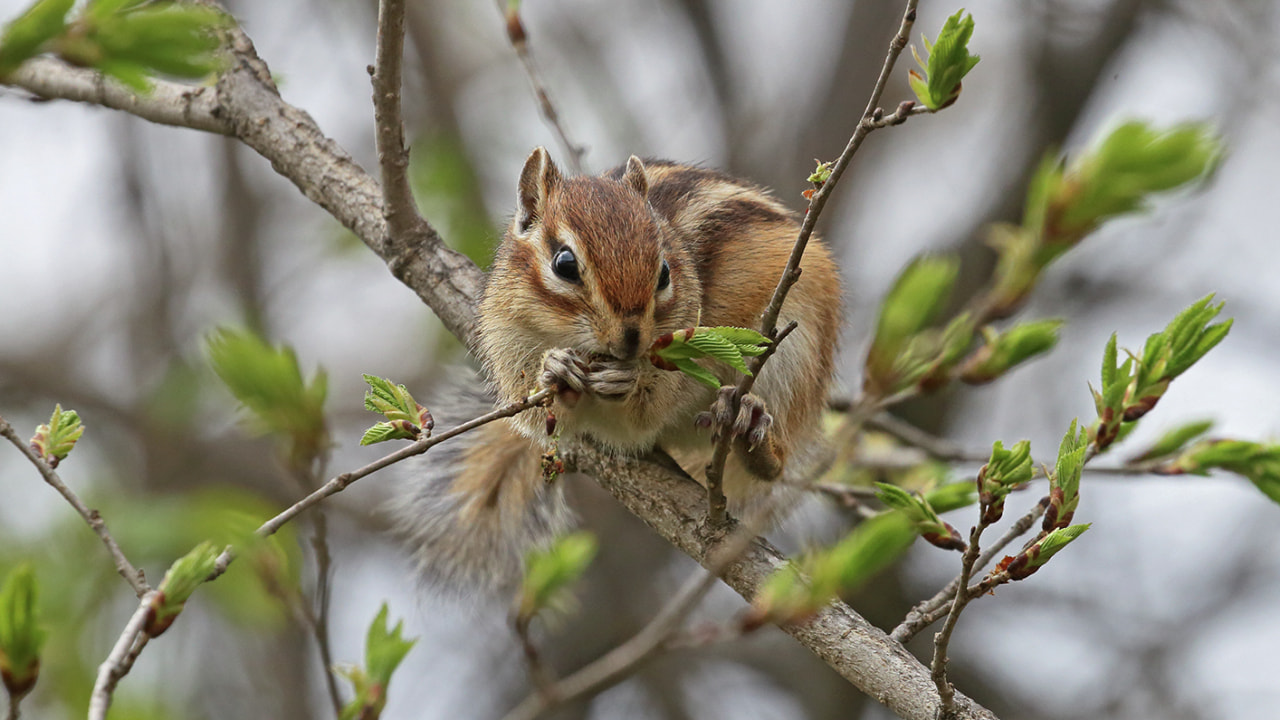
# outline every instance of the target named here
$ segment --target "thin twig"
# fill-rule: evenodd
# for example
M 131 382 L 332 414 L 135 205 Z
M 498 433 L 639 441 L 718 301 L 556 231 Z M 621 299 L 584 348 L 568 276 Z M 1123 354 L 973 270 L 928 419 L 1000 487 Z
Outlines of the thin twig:
M 21 700 L 23 696 L 18 694 L 10 693 L 8 697 L 8 707 L 7 720 L 19 720 L 20 716 L 20 712 L 19 708 Z
M 916 605 L 890 634 L 891 638 L 904 644 L 921 631 L 947 614 L 947 602 L 954 597 L 962 578 L 956 577 L 934 596 Z M 1014 540 L 1026 533 L 1044 513 L 1048 503 L 1047 495 L 1012 526 L 994 543 L 981 554 L 972 570 L 978 571 L 984 568 Z
M 727 499 L 724 494 L 722 485 L 724 468 L 734 435 L 725 428 L 716 428 L 717 435 L 712 459 L 707 465 L 705 477 L 708 496 L 708 524 L 713 528 L 723 527 L 727 520 Z M 798 326 L 794 321 L 776 333 L 770 330 L 771 341 L 763 353 L 753 359 L 752 372 L 743 376 L 736 387 L 730 417 L 736 417 L 740 399 L 751 391 L 757 378 L 765 364 L 776 351 L 783 340 Z
M 597 694 L 626 678 L 642 663 L 667 646 L 680 624 L 714 586 L 721 575 L 750 548 L 758 533 L 768 526 L 778 510 L 777 495 L 770 497 L 749 522 L 739 525 L 725 541 L 714 549 L 714 558 L 708 563 L 706 572 L 694 574 L 645 627 L 628 640 L 602 657 L 569 676 L 527 698 L 505 716 L 504 720 L 533 720 L 555 705 Z
M 800 263 L 827 200 L 867 134 L 880 126 L 876 111 L 890 75 L 898 57 L 906 46 L 916 15 L 917 0 L 907 0 L 906 7 L 898 33 L 891 42 L 879 75 L 862 116 L 844 150 L 832 168 L 830 176 L 812 196 L 799 232 L 785 268 L 761 317 L 761 333 L 768 337 L 774 336 L 778 319 L 788 292 L 800 278 Z M 724 523 L 727 504 L 721 487 L 724 467 L 732 438 L 729 433 L 722 433 L 716 444 L 711 462 L 707 466 L 705 474 L 708 491 L 708 521 L 713 527 Z M 736 416 L 740 400 L 749 390 L 759 369 L 760 362 L 753 367 L 753 375 L 742 377 L 731 407 L 731 416 Z
M 54 469 L 22 440 L 7 421 L 0 417 L 0 433 L 22 452 L 36 468 L 46 483 L 53 487 L 70 503 L 102 541 L 113 559 L 117 571 L 133 589 L 137 597 L 141 597 L 151 590 L 142 572 L 131 564 L 108 529 L 105 522 L 97 510 L 89 508 L 61 479 Z
M 881 413 L 867 419 L 866 424 L 870 428 L 887 434 L 906 445 L 920 449 L 935 459 L 953 462 L 972 462 L 983 463 L 987 461 L 987 457 L 966 451 L 963 447 L 949 440 L 928 433 L 907 422 L 887 413 Z
M 539 696 L 544 704 L 548 707 L 558 702 L 556 679 L 550 668 L 543 661 L 536 645 L 531 638 L 530 618 L 517 618 L 514 627 L 522 647 L 530 677 Z
M 574 142 L 570 139 L 560 120 L 560 115 L 550 97 L 529 50 L 527 34 L 520 16 L 518 6 L 501 0 L 497 0 L 498 9 L 503 13 L 508 37 L 528 79 L 541 115 L 549 127 L 555 134 L 565 152 L 566 161 L 575 174 L 584 175 L 583 157 L 586 151 L 585 146 Z
M 340 492 L 355 482 L 377 471 L 404 460 L 424 453 L 435 445 L 496 420 L 512 416 L 543 403 L 554 394 L 555 390 L 548 388 L 454 427 L 446 431 L 415 442 L 353 471 L 336 476 L 314 491 L 274 517 L 263 523 L 255 532 L 259 537 L 266 537 L 274 534 L 285 524 L 306 510 L 330 496 Z M 229 548 L 219 556 L 211 579 L 222 574 L 235 557 L 233 551 Z
M 316 639 L 322 663 L 322 669 L 326 684 L 326 689 L 336 717 L 342 714 L 343 704 L 339 691 L 329 635 L 329 622 L 332 576 L 332 558 L 327 541 L 328 535 L 327 515 L 322 507 L 316 507 L 312 520 L 314 533 L 310 542 L 315 555 L 316 571 L 315 609 L 313 611 L 304 601 L 300 602 L 306 610 L 305 616 Z M 305 490 L 313 490 L 319 483 L 319 478 L 324 476 L 328 457 L 320 457 L 318 469 L 310 463 L 306 475 Z
M 141 598 L 137 609 L 126 625 L 109 655 L 99 667 L 90 701 L 88 715 L 89 720 L 104 720 L 111 703 L 113 694 L 119 680 L 125 676 L 150 638 L 144 629 L 153 601 L 159 595 L 158 591 L 148 591 Z
M 934 640 L 934 651 L 931 664 L 931 676 L 936 686 L 940 701 L 936 716 L 938 720 L 949 720 L 955 716 L 955 688 L 946 677 L 946 666 L 948 662 L 948 646 L 960 614 L 971 598 L 967 593 L 969 580 L 979 557 L 981 535 L 987 526 L 983 519 L 971 530 L 969 543 L 963 555 L 958 587 L 954 595 L 946 621 L 941 631 L 936 634 Z

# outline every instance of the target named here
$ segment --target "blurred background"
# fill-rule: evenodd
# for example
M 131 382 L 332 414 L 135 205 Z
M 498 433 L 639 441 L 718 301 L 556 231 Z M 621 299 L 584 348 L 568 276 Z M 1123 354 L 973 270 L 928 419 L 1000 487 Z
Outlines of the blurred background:
M 361 372 L 393 377 L 423 398 L 464 355 L 426 308 L 353 237 L 238 143 L 73 103 L 35 103 L 22 92 L 0 87 L 0 414 L 27 434 L 59 403 L 79 411 L 89 431 L 60 473 L 105 515 L 125 550 L 155 581 L 174 558 L 231 523 L 257 522 L 298 497 L 268 440 L 250 437 L 204 358 L 204 337 L 218 324 L 247 326 L 295 347 L 305 369 L 327 369 L 335 473 L 383 454 L 355 444 L 372 417 L 363 411 Z M 1271 439 L 1280 423 L 1280 296 L 1275 163 L 1280 162 L 1280 7 L 1261 0 L 991 0 L 974 7 L 973 51 L 983 56 L 955 107 L 872 135 L 842 183 L 820 229 L 845 269 L 842 392 L 854 391 L 876 303 L 904 262 L 923 250 L 950 250 L 963 256 L 962 291 L 974 292 L 991 269 L 983 228 L 1020 217 L 1028 175 L 1049 148 L 1078 149 L 1121 119 L 1209 120 L 1225 135 L 1231 154 L 1207 187 L 1161 200 L 1147 216 L 1111 223 L 1051 268 L 1021 317 L 1068 320 L 1058 349 L 991 387 L 958 389 L 901 410 L 911 421 L 981 452 L 994 440 L 1031 439 L 1035 457 L 1047 462 L 1072 417 L 1092 418 L 1089 389 L 1108 335 L 1133 348 L 1193 300 L 1216 291 L 1236 323 L 1229 338 L 1176 384 L 1119 456 L 1188 419 L 1215 418 L 1220 436 Z M 1280 645 L 1280 510 L 1241 478 L 1125 478 L 1087 474 L 1077 518 L 1094 529 L 1033 579 L 971 604 L 951 645 L 956 683 L 1003 718 L 1272 718 L 1280 699 L 1274 648 Z M 834 159 L 857 121 L 902 8 L 884 0 L 665 0 L 601 3 L 584 0 L 525 0 L 523 12 L 532 50 L 571 137 L 587 146 L 586 167 L 598 173 L 634 153 L 716 166 L 771 187 L 796 209 L 814 158 Z M 406 110 L 420 204 L 442 235 L 484 264 L 512 205 L 519 166 L 535 144 L 564 153 L 541 120 L 494 1 L 414 0 L 408 20 Z M 365 629 L 384 598 L 418 641 L 392 687 L 385 718 L 497 718 L 530 691 L 504 606 L 447 601 L 417 587 L 380 511 L 397 479 L 383 472 L 327 502 L 333 565 L 332 645 L 335 662 L 361 663 Z M 312 718 L 331 714 L 314 638 L 245 565 L 197 593 L 187 613 L 121 683 L 114 718 Z M 18 453 L 0 447 L 0 573 L 22 560 L 36 562 L 51 636 L 28 718 L 82 716 L 95 670 L 136 604 L 91 533 Z M 779 631 L 766 629 L 745 640 L 665 656 L 591 702 L 563 709 L 561 718 L 881 718 L 889 716 Z M 278 78 L 285 98 L 307 111 L 366 168 L 375 168 L 369 77 L 377 3 L 313 0 L 231 4 Z M 565 674 L 636 632 L 694 568 L 588 481 L 572 479 L 570 492 L 603 549 L 581 590 L 582 610 L 540 636 L 551 663 Z M 923 545 L 851 600 L 886 630 L 958 571 L 958 557 Z M 785 545 L 839 534 L 847 519 L 816 501 L 776 536 Z M 315 572 L 301 521 L 282 560 L 309 592 Z M 916 31 L 933 35 L 958 4 L 923 2 Z M 728 591 L 713 593 L 695 619 L 728 618 L 742 602 Z M 887 109 L 908 98 L 905 54 L 882 102 Z M 0 0 L 0 19 L 15 17 L 27 0 Z M 1014 517 L 1039 497 L 1029 492 L 1010 501 Z M 963 510 L 948 519 L 963 529 L 973 521 Z M 927 654 L 928 631 L 910 647 Z

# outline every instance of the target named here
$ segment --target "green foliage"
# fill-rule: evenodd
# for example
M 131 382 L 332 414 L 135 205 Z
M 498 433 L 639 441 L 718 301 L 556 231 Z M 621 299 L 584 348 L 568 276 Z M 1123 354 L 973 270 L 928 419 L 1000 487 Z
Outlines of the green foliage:
M 158 589 L 158 593 L 152 603 L 145 628 L 147 633 L 154 637 L 158 636 L 170 627 L 196 588 L 208 580 L 214 570 L 220 551 L 213 543 L 206 541 L 201 543 L 184 556 L 173 563 L 167 571 Z
M 931 43 L 927 37 L 922 35 L 923 44 L 928 55 L 927 61 L 922 59 L 913 45 L 912 51 L 917 63 L 924 72 L 923 76 L 914 69 L 909 72 L 909 83 L 921 104 L 934 111 L 953 104 L 960 94 L 962 78 L 969 73 L 980 60 L 979 56 L 971 55 L 968 50 L 968 43 L 973 33 L 975 24 L 971 15 L 965 15 L 963 8 L 946 20 L 935 42 Z
M 434 426 L 434 420 L 429 410 L 416 402 L 405 386 L 396 384 L 387 379 L 363 373 L 363 378 L 370 388 L 366 393 L 364 402 L 366 410 L 384 415 L 388 419 L 366 430 L 359 443 L 363 446 L 394 439 L 419 439 L 425 432 L 428 437 Z
M 140 2 L 136 0 L 96 0 L 88 4 L 70 32 L 56 42 L 58 54 L 69 62 L 95 68 L 140 92 L 150 90 L 150 76 L 161 74 L 184 78 L 198 79 L 220 70 L 226 62 L 217 54 L 221 43 L 218 32 L 230 24 L 230 17 L 218 10 L 207 6 L 169 2 Z
M 8 24 L 0 38 L 0 80 L 16 69 L 25 61 L 42 51 L 42 46 L 50 40 L 62 34 L 66 28 L 66 17 L 76 0 L 37 0 L 23 14 Z
M 570 587 L 581 577 L 597 552 L 597 542 L 593 535 L 583 530 L 558 538 L 549 548 L 531 551 L 526 559 L 526 570 L 516 602 L 517 622 L 526 623 L 538 613 L 548 609 L 563 609 L 571 603 Z
M 322 368 L 308 381 L 304 379 L 294 351 L 288 346 L 274 348 L 252 333 L 223 327 L 216 330 L 208 339 L 208 353 L 212 367 L 232 393 L 252 414 L 254 427 L 261 432 L 278 435 L 288 440 L 290 461 L 297 467 L 304 467 L 327 447 L 329 440 L 324 415 L 324 404 L 327 393 L 327 376 Z
M 700 358 L 709 358 L 722 362 L 747 375 L 751 375 L 750 369 L 746 366 L 744 358 L 763 354 L 771 341 L 756 331 L 744 328 L 728 327 L 692 327 L 665 334 L 654 341 L 649 350 L 651 362 L 660 369 L 681 371 L 709 387 L 718 388 L 722 385 L 712 373 L 693 361 Z
M 985 344 L 973 353 L 959 368 L 959 379 L 971 384 L 980 384 L 993 381 L 1017 365 L 1037 355 L 1045 353 L 1052 349 L 1058 341 L 1060 329 L 1064 322 L 1056 318 L 1020 324 L 1000 334 L 988 326 L 982 329 Z
M 1031 480 L 1034 474 L 1030 452 L 1030 441 L 1022 440 L 1006 451 L 1001 441 L 995 441 L 989 460 L 980 470 L 977 479 L 980 500 L 983 510 L 983 522 L 989 525 L 999 520 L 1003 512 L 1005 498 L 1011 490 Z
M 85 431 L 78 414 L 73 410 L 63 411 L 60 404 L 56 404 L 48 424 L 39 425 L 30 442 L 32 449 L 47 463 L 52 467 L 57 467 L 61 460 L 66 458 Z
M 1054 471 L 1050 474 L 1050 503 L 1044 515 L 1043 528 L 1047 533 L 1056 528 L 1063 528 L 1069 524 L 1079 503 L 1079 487 L 1090 441 L 1088 429 L 1080 427 L 1074 418 L 1061 443 Z
M 814 184 L 816 186 L 821 187 L 831 176 L 833 168 L 833 162 L 827 161 L 815 160 L 816 164 L 815 170 L 807 177 L 807 181 Z
M 1187 423 L 1168 431 L 1147 449 L 1130 461 L 1134 463 L 1144 462 L 1169 456 L 1180 451 L 1187 443 L 1209 431 L 1214 423 L 1209 419 Z
M 1225 440 L 1202 440 L 1182 453 L 1165 471 L 1179 473 L 1207 474 L 1210 469 L 1219 468 L 1238 474 L 1248 479 L 1271 500 L 1280 504 L 1280 444 L 1268 444 L 1245 441 Z
M 1213 295 L 1208 295 L 1179 313 L 1164 330 L 1148 337 L 1141 356 L 1130 355 L 1120 364 L 1114 333 L 1105 349 L 1102 367 L 1101 390 L 1093 390 L 1098 419 L 1092 431 L 1099 450 L 1104 450 L 1117 439 L 1124 423 L 1133 423 L 1153 409 L 1166 392 L 1171 381 L 1183 373 L 1226 337 L 1233 321 L 1209 324 L 1221 311 L 1223 304 L 1211 305 Z
M 22 697 L 34 686 L 40 670 L 40 654 L 48 635 L 41 626 L 38 599 L 38 587 L 34 573 L 29 565 L 24 564 L 11 571 L 0 589 L 0 677 L 9 693 L 15 697 Z
M 417 639 L 403 639 L 403 621 L 398 621 L 394 628 L 388 630 L 388 605 L 384 602 L 369 629 L 366 637 L 365 668 L 351 667 L 338 668 L 340 672 L 350 680 L 356 695 L 340 712 L 340 720 L 377 720 L 385 707 L 388 687 L 393 674 L 415 643 Z
M 1046 534 L 1029 548 L 1021 553 L 1004 567 L 1012 580 L 1022 580 L 1035 572 L 1067 545 L 1089 529 L 1090 524 L 1078 524 L 1058 528 Z
M 926 497 L 918 493 L 909 492 L 897 486 L 885 483 L 876 483 L 878 498 L 889 507 L 905 516 L 923 539 L 938 547 L 962 551 L 965 549 L 965 543 L 955 528 L 941 519 Z
M 991 297 L 995 316 L 1004 317 L 1022 304 L 1044 268 L 1073 247 L 1106 220 L 1146 209 L 1152 195 L 1187 185 L 1209 174 L 1224 154 L 1221 139 L 1203 124 L 1187 123 L 1161 130 L 1139 121 L 1130 121 L 1115 129 L 1088 151 L 1070 163 L 1048 154 L 1030 181 L 1022 226 L 999 225 L 992 230 L 990 243 L 999 255 Z
M 790 564 L 774 572 L 763 584 L 754 601 L 749 624 L 772 622 L 781 624 L 800 621 L 817 611 L 839 594 L 852 591 L 899 558 L 914 541 L 916 534 L 912 524 L 903 513 L 892 512 L 873 517 L 861 523 L 841 541 L 832 547 L 807 555 L 799 567 Z
M 473 163 L 461 138 L 451 133 L 438 132 L 422 135 L 414 141 L 410 157 L 409 178 L 416 199 L 425 217 L 429 217 L 452 248 L 466 255 L 481 268 L 487 268 L 492 258 L 494 242 L 500 234 L 491 221 L 483 200 L 483 192 Z
M 928 374 L 940 364 L 967 349 L 972 329 L 966 318 L 956 318 L 943 333 L 926 333 L 926 328 L 937 318 L 951 291 L 958 269 L 958 261 L 953 257 L 926 256 L 917 257 L 901 272 L 882 303 L 875 335 L 866 360 L 864 384 L 867 391 L 880 395 L 889 394 L 908 387 Z

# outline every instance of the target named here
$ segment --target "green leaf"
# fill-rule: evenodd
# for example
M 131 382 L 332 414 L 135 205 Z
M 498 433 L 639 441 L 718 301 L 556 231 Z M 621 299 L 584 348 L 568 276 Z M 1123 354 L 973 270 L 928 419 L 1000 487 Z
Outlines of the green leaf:
M 587 532 L 581 531 L 558 538 L 548 549 L 531 551 L 526 559 L 526 570 L 517 601 L 517 611 L 519 620 L 526 623 L 535 615 L 547 609 L 563 610 L 572 600 L 569 589 L 582 575 L 596 554 L 597 544 L 594 536 Z
M 684 372 L 708 387 L 718 388 L 722 385 L 715 375 L 691 360 L 701 358 L 711 358 L 729 365 L 739 372 L 751 375 L 743 356 L 756 356 L 763 353 L 771 341 L 756 331 L 744 328 L 728 327 L 693 327 L 668 333 L 656 339 L 649 349 L 650 360 L 656 367 Z
M 416 402 L 405 386 L 396 384 L 387 379 L 363 373 L 364 380 L 371 388 L 365 393 L 364 404 L 366 410 L 384 415 L 388 421 L 378 423 L 364 432 L 360 442 L 362 446 L 395 439 L 418 440 L 425 432 L 428 437 L 434 426 L 434 420 L 428 409 Z
M 21 697 L 31 690 L 37 679 L 40 666 L 40 654 L 47 637 L 47 632 L 41 626 L 37 584 L 34 572 L 29 564 L 21 564 L 9 573 L 0 592 L 0 677 L 12 697 Z
M 1206 474 L 1210 469 L 1221 468 L 1247 478 L 1272 501 L 1280 503 L 1280 444 L 1267 444 L 1236 440 L 1202 440 L 1184 451 L 1170 467 L 1170 471 Z
M 252 413 L 252 428 L 263 433 L 281 435 L 290 442 L 290 459 L 296 463 L 305 463 L 317 456 L 329 443 L 324 414 L 324 405 L 327 394 L 327 378 L 323 369 L 318 369 L 309 381 L 304 379 L 294 351 L 288 346 L 274 348 L 252 333 L 223 327 L 210 334 L 207 345 L 210 362 L 214 370 L 238 401 Z
M 865 520 L 835 546 L 807 555 L 800 567 L 790 564 L 774 572 L 763 584 L 753 603 L 753 621 L 758 622 L 775 622 L 781 624 L 800 621 L 815 612 L 839 594 L 852 592 L 900 557 L 910 547 L 916 535 L 912 525 L 903 514 L 894 512 L 880 515 Z
M 941 519 L 925 497 L 917 493 L 912 493 L 894 485 L 876 482 L 877 497 L 889 507 L 900 513 L 912 522 L 917 532 L 928 542 L 944 549 L 964 550 L 965 543 L 953 527 Z
M 403 621 L 398 621 L 394 628 L 388 630 L 388 605 L 384 602 L 369 629 L 366 637 L 365 668 L 351 666 L 335 668 L 353 684 L 354 697 L 342 710 L 339 716 L 340 720 L 377 720 L 385 707 L 390 678 L 417 640 L 402 638 Z
M 959 371 L 960 380 L 972 384 L 981 384 L 995 380 L 1017 365 L 1035 356 L 1049 351 L 1054 347 L 1059 337 L 1059 332 L 1064 320 L 1050 319 L 1016 325 L 1004 333 L 997 334 L 989 329 L 983 332 L 987 342 L 965 361 Z
M 995 441 L 988 462 L 980 469 L 977 480 L 981 501 L 984 507 L 983 522 L 990 525 L 1002 517 L 1004 498 L 1016 487 L 1030 481 L 1034 474 L 1030 452 L 1030 441 L 1024 440 L 1017 443 L 1010 449 L 1005 449 L 1001 441 Z
M 65 18 L 76 0 L 37 0 L 23 14 L 6 25 L 0 39 L 0 80 L 15 70 L 26 60 L 41 52 L 45 43 L 62 34 L 66 27 Z
M 912 51 L 918 64 L 925 73 L 923 77 L 913 69 L 909 75 L 909 82 L 919 101 L 931 110 L 937 110 L 953 103 L 959 96 L 962 78 L 969 73 L 980 60 L 979 56 L 971 55 L 968 50 L 968 44 L 974 29 L 974 19 L 962 9 L 946 20 L 934 43 L 930 43 L 927 37 L 922 37 L 928 58 L 925 62 L 913 46 Z
M 717 389 L 721 387 L 721 382 L 715 375 L 690 359 L 677 359 L 672 362 L 678 370 L 685 373 L 704 385 L 713 389 Z
M 815 159 L 816 169 L 807 177 L 807 181 L 820 187 L 829 179 L 832 173 L 833 163 L 829 161 L 825 162 Z
M 1143 462 L 1171 455 L 1180 451 L 1187 443 L 1209 431 L 1213 425 L 1213 420 L 1203 420 L 1187 423 L 1168 431 L 1147 449 L 1130 461 L 1134 463 Z
M 866 364 L 866 378 L 871 388 L 882 391 L 895 387 L 900 381 L 900 374 L 895 372 L 895 366 L 911 342 L 937 317 L 951 291 L 958 269 L 958 262 L 955 258 L 924 255 L 916 258 L 903 269 L 881 305 L 876 333 L 869 351 Z
M 1019 580 L 1029 576 L 1045 564 L 1055 555 L 1087 530 L 1092 524 L 1078 524 L 1056 529 L 1050 532 L 1031 547 L 1022 553 L 1006 568 L 1013 580 Z
M 32 447 L 47 464 L 54 468 L 67 457 L 83 434 L 85 429 L 77 413 L 73 410 L 63 411 L 60 404 L 56 404 L 48 424 L 39 425 L 30 442 Z
M 173 563 L 167 571 L 158 589 L 158 594 L 153 601 L 145 629 L 150 636 L 157 637 L 170 627 L 196 588 L 208 580 L 215 569 L 216 561 L 221 552 L 213 543 L 206 541 L 201 543 L 184 556 Z
M 1045 513 L 1043 527 L 1046 532 L 1068 525 L 1079 502 L 1079 486 L 1089 442 L 1089 431 L 1085 428 L 1080 428 L 1074 418 L 1060 445 L 1055 469 L 1050 477 L 1050 504 Z

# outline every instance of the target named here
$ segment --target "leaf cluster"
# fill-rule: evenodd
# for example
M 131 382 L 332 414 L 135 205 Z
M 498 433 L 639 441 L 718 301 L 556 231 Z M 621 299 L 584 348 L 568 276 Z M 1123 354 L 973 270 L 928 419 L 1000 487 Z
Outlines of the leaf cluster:
M 1044 268 L 1080 242 L 1106 220 L 1147 209 L 1152 196 L 1187 185 L 1208 175 L 1223 157 L 1222 141 L 1206 124 L 1182 123 L 1162 130 L 1141 121 L 1129 121 L 1117 127 L 1085 153 L 1069 162 L 1053 154 L 1045 156 L 1029 186 L 1022 225 L 999 225 L 992 229 L 989 241 L 998 254 L 995 282 L 991 292 L 994 315 L 1005 317 L 1022 304 Z
M 664 370 L 681 371 L 709 387 L 717 389 L 722 385 L 717 377 L 693 360 L 707 358 L 721 362 L 748 376 L 752 374 L 745 362 L 745 358 L 762 355 L 772 341 L 755 330 L 733 327 L 691 327 L 665 334 L 654 341 L 649 350 L 650 361 L 655 366 Z
M 928 59 L 924 60 L 913 45 L 912 52 L 923 74 L 914 69 L 909 72 L 909 83 L 920 103 L 930 110 L 935 111 L 953 104 L 961 92 L 962 79 L 978 64 L 980 57 L 969 53 L 968 43 L 973 33 L 975 25 L 973 18 L 962 9 L 947 19 L 934 42 L 922 35 L 922 39 Z
M 61 460 L 67 457 L 83 434 L 85 429 L 76 411 L 72 410 L 63 411 L 60 404 L 56 404 L 48 423 L 39 425 L 30 442 L 31 448 L 51 467 L 57 467 Z
M 67 17 L 75 3 L 70 0 L 38 0 L 27 11 L 8 26 L 0 43 L 0 77 L 14 70 L 25 60 L 43 51 L 53 51 L 69 63 L 94 68 L 142 93 L 150 89 L 150 77 L 159 74 L 192 79 L 204 77 L 221 69 L 225 62 L 218 52 L 221 42 L 218 31 L 230 25 L 232 19 L 218 9 L 201 5 L 172 2 L 149 2 L 145 0 L 91 0 L 73 20 Z
M 385 707 L 388 687 L 393 674 L 417 640 L 403 638 L 403 621 L 399 621 L 393 628 L 388 629 L 389 610 L 385 601 L 370 626 L 366 636 L 365 659 L 365 668 L 350 666 L 337 669 L 353 684 L 355 696 L 343 709 L 339 716 L 341 720 L 377 720 Z
M 376 424 L 365 431 L 359 443 L 363 446 L 396 439 L 418 440 L 424 433 L 429 436 L 435 421 L 427 408 L 416 402 L 404 385 L 398 385 L 387 379 L 363 373 L 363 378 L 370 388 L 365 395 L 364 404 L 366 410 L 384 415 L 388 420 Z
M 1043 530 L 1048 532 L 1065 527 L 1070 524 L 1075 510 L 1079 503 L 1079 487 L 1090 441 L 1088 429 L 1080 426 L 1074 418 L 1061 442 L 1054 470 L 1050 474 L 1050 501 L 1044 515 Z
M 1248 479 L 1264 494 L 1274 502 L 1280 503 L 1280 444 L 1224 439 L 1201 440 L 1183 452 L 1172 462 L 1161 470 L 1165 472 L 1207 474 L 1211 469 L 1219 468 L 1238 474 Z
M 982 329 L 984 344 L 972 353 L 957 369 L 959 379 L 970 384 L 984 384 L 999 378 L 1015 366 L 1036 356 L 1050 351 L 1057 343 L 1063 319 L 1046 319 L 1016 325 L 1004 332 L 998 332 L 989 326 Z
M 263 433 L 281 436 L 288 441 L 290 459 L 295 467 L 305 467 L 329 445 L 329 438 L 324 415 L 324 405 L 327 395 L 327 375 L 321 368 L 308 380 L 304 378 L 294 351 L 289 346 L 273 347 L 253 333 L 224 327 L 216 330 L 208 339 L 208 355 L 214 371 L 235 397 L 252 415 L 251 427 Z
M 1148 337 L 1140 357 L 1126 352 L 1127 357 L 1120 362 L 1116 338 L 1113 333 L 1104 351 L 1100 389 L 1092 389 L 1098 416 L 1093 433 L 1099 450 L 1105 449 L 1117 439 L 1122 431 L 1122 424 L 1135 422 L 1152 410 L 1168 389 L 1170 382 L 1182 374 L 1227 336 L 1233 320 L 1210 324 L 1222 309 L 1224 303 L 1212 304 L 1213 294 L 1196 302 L 1178 314 L 1165 329 Z
M 1030 452 L 1030 442 L 1024 439 L 1008 449 L 1004 448 L 1001 441 L 995 441 L 988 461 L 980 470 L 977 477 L 977 483 L 983 523 L 989 525 L 999 520 L 1003 514 L 1005 498 L 1013 489 L 1031 480 L 1034 474 Z
M 526 559 L 526 569 L 516 602 L 516 618 L 518 623 L 526 624 L 537 614 L 546 610 L 563 610 L 572 604 L 571 587 L 585 571 L 597 552 L 597 541 L 590 532 L 580 531 L 560 537 L 549 548 L 531 551 Z
M 938 547 L 954 550 L 963 551 L 966 545 L 955 528 L 940 518 L 925 496 L 919 493 L 909 492 L 899 487 L 886 483 L 876 483 L 877 490 L 876 495 L 885 505 L 900 513 L 909 520 L 923 539 Z

